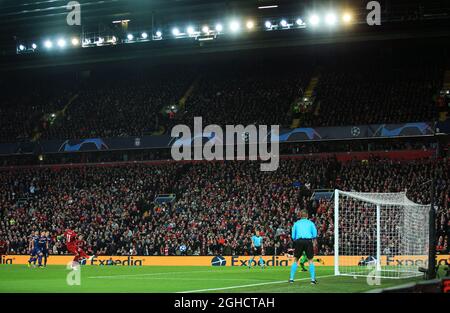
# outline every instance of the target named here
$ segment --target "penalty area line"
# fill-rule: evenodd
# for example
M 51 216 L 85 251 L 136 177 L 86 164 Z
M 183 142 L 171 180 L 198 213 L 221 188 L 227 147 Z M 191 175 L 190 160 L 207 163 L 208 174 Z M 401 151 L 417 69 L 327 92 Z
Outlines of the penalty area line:
M 287 280 L 283 280 L 281 281 L 277 281 L 258 283 L 250 284 L 233 286 L 225 287 L 213 288 L 203 289 L 193 290 L 176 292 L 179 293 L 195 293 L 200 292 L 215 291 L 233 289 L 251 287 L 266 285 L 275 284 L 280 284 L 282 283 L 289 284 Z M 306 278 L 297 279 L 294 281 L 299 281 L 310 280 L 309 276 Z M 323 278 L 335 276 L 336 275 L 326 275 L 317 277 L 318 278 Z

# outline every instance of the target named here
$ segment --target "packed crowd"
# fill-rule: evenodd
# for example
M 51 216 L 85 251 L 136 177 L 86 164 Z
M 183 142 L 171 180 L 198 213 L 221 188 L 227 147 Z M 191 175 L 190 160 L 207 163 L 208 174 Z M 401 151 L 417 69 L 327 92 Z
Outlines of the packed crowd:
M 315 105 L 309 114 L 302 119 L 302 124 L 310 126 L 337 126 L 408 122 L 432 121 L 436 115 L 433 98 L 442 86 L 442 70 L 433 66 L 422 67 L 418 64 L 413 68 L 407 65 L 403 68 L 380 68 L 378 63 L 371 67 L 364 67 L 354 71 L 338 69 L 330 69 L 321 76 L 315 92 Z
M 159 165 L 93 166 L 37 168 L 2 170 L 0 178 L 0 238 L 8 240 L 9 254 L 27 253 L 29 234 L 36 229 L 48 229 L 54 238 L 70 225 L 84 235 L 91 253 L 110 255 L 213 255 L 217 254 L 236 255 L 249 253 L 250 239 L 256 227 L 263 233 L 266 254 L 282 254 L 289 245 L 289 233 L 298 211 L 306 208 L 318 229 L 319 254 L 333 254 L 333 206 L 329 199 L 311 199 L 312 189 L 334 189 L 375 192 L 395 192 L 407 189 L 409 198 L 420 203 L 429 202 L 427 185 L 432 169 L 437 173 L 436 202 L 439 206 L 437 225 L 437 243 L 440 252 L 449 252 L 450 221 L 449 198 L 449 163 L 447 159 L 436 163 L 430 160 L 400 161 L 378 159 L 358 160 L 342 163 L 333 158 L 321 159 L 282 159 L 279 170 L 272 172 L 261 172 L 258 163 L 245 161 L 237 162 L 169 163 Z M 154 201 L 157 194 L 176 194 L 176 200 L 171 203 L 159 203 Z M 52 248 L 52 254 L 66 254 L 64 245 L 55 239 Z
M 164 115 L 160 113 L 163 107 L 175 104 L 182 96 L 193 80 L 192 73 L 179 71 L 155 69 L 149 73 L 142 71 L 132 72 L 123 72 L 118 77 L 116 73 L 102 72 L 97 75 L 93 74 L 82 82 L 74 92 L 77 96 L 60 118 L 56 119 L 53 125 L 45 125 L 41 130 L 43 139 L 74 139 L 100 137 L 116 137 L 149 135 L 160 130 L 161 126 L 166 122 Z
M 300 67 L 294 64 L 288 69 L 272 64 L 267 64 L 260 68 L 250 64 L 235 69 L 228 66 L 219 66 L 211 70 L 212 74 L 200 79 L 186 102 L 186 112 L 182 118 L 183 123 L 193 126 L 193 117 L 202 116 L 204 124 L 233 125 L 239 124 L 248 125 L 252 124 L 259 125 L 278 125 L 289 127 L 292 119 L 288 113 L 293 102 L 301 96 L 308 83 L 311 74 L 309 67 Z
M 183 64 L 136 68 L 121 68 L 99 69 L 77 73 L 54 73 L 42 78 L 39 73 L 24 77 L 0 79 L 0 86 L 5 92 L 0 103 L 1 142 L 36 139 L 74 139 L 98 137 L 141 136 L 161 131 L 169 132 L 173 125 L 182 123 L 192 125 L 194 116 L 203 116 L 203 124 L 260 124 L 290 127 L 295 116 L 294 105 L 303 98 L 313 77 L 319 77 L 317 86 L 313 90 L 312 102 L 300 115 L 300 126 L 333 126 L 378 123 L 416 122 L 433 120 L 436 114 L 433 99 L 442 86 L 444 67 L 439 57 L 429 56 L 421 60 L 404 60 L 403 55 L 378 59 L 373 57 L 362 60 L 355 60 L 350 56 L 331 61 L 327 58 L 307 59 L 292 62 L 278 58 L 259 60 L 234 60 L 231 67 L 229 61 L 219 61 L 205 65 Z

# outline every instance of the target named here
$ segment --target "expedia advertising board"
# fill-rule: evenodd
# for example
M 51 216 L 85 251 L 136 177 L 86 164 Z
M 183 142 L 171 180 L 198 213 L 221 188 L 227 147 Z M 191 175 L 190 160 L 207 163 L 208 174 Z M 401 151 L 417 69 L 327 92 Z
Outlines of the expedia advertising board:
M 85 265 L 102 266 L 232 266 L 237 267 L 249 265 L 249 261 L 251 257 L 247 256 L 99 256 L 88 262 Z M 426 260 L 420 256 L 383 256 L 381 260 L 382 265 L 390 265 L 427 266 Z M 286 256 L 264 256 L 265 266 L 290 266 L 293 259 Z M 28 255 L 5 255 L 0 257 L 0 264 L 27 264 L 29 257 Z M 66 265 L 73 260 L 73 256 L 61 256 L 50 256 L 47 263 L 49 265 Z M 346 256 L 340 258 L 342 265 L 356 266 L 363 256 Z M 334 256 L 318 256 L 324 263 L 316 263 L 316 266 L 334 266 Z M 450 265 L 450 255 L 439 255 L 437 258 L 438 263 L 442 265 Z M 259 258 L 255 258 L 252 265 L 255 265 Z

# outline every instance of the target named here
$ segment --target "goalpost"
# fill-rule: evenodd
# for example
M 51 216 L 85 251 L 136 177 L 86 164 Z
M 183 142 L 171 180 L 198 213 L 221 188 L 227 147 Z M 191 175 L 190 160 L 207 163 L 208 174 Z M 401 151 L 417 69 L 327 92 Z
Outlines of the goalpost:
M 405 278 L 424 275 L 419 271 L 419 267 L 427 267 L 428 262 L 429 232 L 429 214 L 430 206 L 417 204 L 409 200 L 405 193 L 378 193 L 348 192 L 335 190 L 334 207 L 334 265 L 335 275 L 357 276 L 383 278 Z

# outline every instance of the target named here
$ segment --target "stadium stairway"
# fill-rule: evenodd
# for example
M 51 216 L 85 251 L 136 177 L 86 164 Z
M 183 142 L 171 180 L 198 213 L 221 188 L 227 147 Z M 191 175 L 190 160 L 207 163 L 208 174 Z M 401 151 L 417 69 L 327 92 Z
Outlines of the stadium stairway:
M 441 103 L 437 102 L 438 107 L 439 119 L 438 117 L 439 122 L 449 125 L 449 113 L 448 106 L 445 106 L 445 102 Z M 445 91 L 446 91 L 450 90 L 450 70 L 446 70 L 444 74 L 442 89 L 440 90 Z M 441 126 L 440 128 L 443 130 L 445 128 Z
M 64 107 L 59 111 L 55 113 L 55 117 L 53 119 L 55 120 L 61 117 L 65 116 L 66 112 L 72 103 L 77 99 L 79 95 L 75 93 L 75 95 L 71 97 Z M 42 135 L 42 131 L 44 131 L 38 127 L 40 126 L 36 126 L 33 131 L 32 138 L 33 142 L 38 140 Z M 42 121 L 50 122 L 52 118 L 51 115 L 48 113 L 41 118 L 41 122 Z M 51 125 L 51 124 L 52 123 L 48 124 Z
M 297 99 L 294 102 L 292 106 L 292 111 L 294 111 L 294 107 L 297 105 L 301 105 L 309 102 L 311 103 L 307 104 L 312 106 L 314 104 L 314 100 L 313 98 L 315 89 L 320 79 L 320 75 L 317 71 L 311 79 L 302 97 Z M 291 124 L 291 128 L 297 128 L 300 126 L 301 122 L 301 116 L 299 116 L 293 112 L 293 116 L 294 116 Z M 307 99 L 306 101 L 304 100 Z
M 187 90 L 183 96 L 179 101 L 178 106 L 178 112 L 183 113 L 184 113 L 185 109 L 185 105 L 187 100 L 193 92 L 195 89 L 199 80 L 199 78 L 196 78 Z
M 443 88 L 445 90 L 450 90 L 450 70 L 446 70 L 444 75 Z

